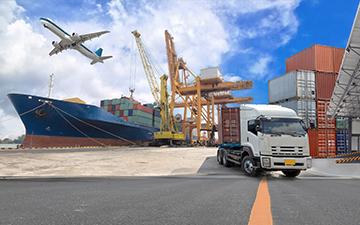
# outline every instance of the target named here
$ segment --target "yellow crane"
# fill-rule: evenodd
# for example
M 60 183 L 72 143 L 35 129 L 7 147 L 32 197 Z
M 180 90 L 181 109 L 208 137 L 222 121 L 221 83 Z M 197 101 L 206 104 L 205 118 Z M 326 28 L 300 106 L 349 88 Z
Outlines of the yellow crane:
M 160 78 L 161 85 L 159 90 L 159 88 L 154 70 L 148 54 L 145 48 L 141 38 L 141 34 L 136 30 L 131 32 L 134 35 L 139 52 L 140 56 L 144 69 L 150 88 L 152 94 L 155 100 L 156 104 L 160 107 L 160 111 L 161 121 L 160 131 L 154 133 L 154 137 L 156 144 L 162 144 L 168 143 L 171 145 L 175 142 L 181 142 L 185 140 L 184 134 L 177 131 L 175 125 L 174 120 L 173 113 L 169 106 L 169 95 L 167 91 L 167 82 L 168 76 L 164 74 Z

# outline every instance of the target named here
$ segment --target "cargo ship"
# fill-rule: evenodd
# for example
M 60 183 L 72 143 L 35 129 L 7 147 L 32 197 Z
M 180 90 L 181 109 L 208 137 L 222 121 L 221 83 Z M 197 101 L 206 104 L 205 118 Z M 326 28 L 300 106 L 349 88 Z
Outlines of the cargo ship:
M 26 135 L 21 147 L 28 148 L 55 147 L 72 147 L 95 146 L 116 146 L 127 145 L 146 144 L 152 141 L 154 132 L 159 130 L 160 119 L 158 111 L 142 105 L 128 98 L 101 101 L 102 107 L 86 104 L 77 98 L 62 100 L 23 94 L 12 94 L 8 96 L 20 117 L 26 129 Z M 120 110 L 123 114 L 126 110 L 126 116 L 121 116 Z

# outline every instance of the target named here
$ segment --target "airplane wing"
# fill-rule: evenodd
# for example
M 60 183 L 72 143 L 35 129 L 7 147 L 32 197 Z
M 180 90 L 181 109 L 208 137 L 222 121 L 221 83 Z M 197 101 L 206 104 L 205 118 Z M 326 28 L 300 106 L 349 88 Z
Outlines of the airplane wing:
M 102 31 L 100 32 L 91 33 L 80 35 L 79 36 L 80 40 L 82 43 L 86 41 L 90 40 L 94 38 L 100 37 L 102 35 L 111 32 L 109 31 Z

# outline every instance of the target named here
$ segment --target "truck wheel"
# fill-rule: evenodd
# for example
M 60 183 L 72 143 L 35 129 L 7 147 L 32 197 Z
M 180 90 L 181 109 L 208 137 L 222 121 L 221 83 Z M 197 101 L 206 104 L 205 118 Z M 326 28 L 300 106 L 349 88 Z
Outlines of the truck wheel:
M 222 161 L 224 166 L 227 167 L 231 167 L 232 165 L 233 164 L 229 161 L 227 159 L 226 153 L 223 153 L 222 156 Z
M 242 169 L 244 173 L 248 176 L 253 176 L 251 177 L 257 176 L 257 170 L 255 161 L 253 160 L 251 156 L 245 156 L 242 161 L 241 166 Z
M 301 171 L 302 170 L 282 170 L 282 173 L 287 177 L 295 177 L 299 175 Z
M 223 161 L 221 151 L 222 150 L 218 150 L 217 153 L 217 161 L 219 165 L 223 165 Z

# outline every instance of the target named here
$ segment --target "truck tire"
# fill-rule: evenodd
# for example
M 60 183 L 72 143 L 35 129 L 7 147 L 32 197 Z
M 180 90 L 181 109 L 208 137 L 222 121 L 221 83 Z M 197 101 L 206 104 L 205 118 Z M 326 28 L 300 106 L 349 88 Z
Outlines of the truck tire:
M 229 161 L 227 160 L 227 156 L 225 152 L 222 154 L 222 161 L 224 166 L 227 167 L 231 167 L 233 164 Z
M 301 171 L 302 170 L 282 170 L 282 173 L 287 177 L 295 177 L 299 175 Z
M 222 152 L 220 149 L 217 151 L 217 161 L 219 165 L 223 165 Z
M 249 176 L 254 177 L 258 175 L 258 174 L 255 161 L 253 159 L 251 156 L 246 156 L 242 159 L 241 168 L 246 175 Z

